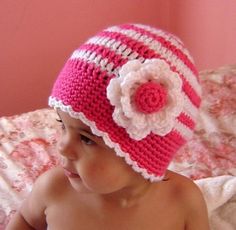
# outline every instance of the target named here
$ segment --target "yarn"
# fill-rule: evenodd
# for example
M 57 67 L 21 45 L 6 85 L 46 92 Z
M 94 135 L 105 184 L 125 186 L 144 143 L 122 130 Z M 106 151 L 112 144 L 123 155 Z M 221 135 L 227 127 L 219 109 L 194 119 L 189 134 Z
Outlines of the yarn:
M 165 105 L 166 101 L 167 94 L 165 89 L 159 84 L 151 83 L 153 82 L 149 82 L 145 84 L 140 86 L 137 90 L 134 96 L 134 100 L 137 108 L 138 110 L 144 113 L 150 113 L 157 112 Z

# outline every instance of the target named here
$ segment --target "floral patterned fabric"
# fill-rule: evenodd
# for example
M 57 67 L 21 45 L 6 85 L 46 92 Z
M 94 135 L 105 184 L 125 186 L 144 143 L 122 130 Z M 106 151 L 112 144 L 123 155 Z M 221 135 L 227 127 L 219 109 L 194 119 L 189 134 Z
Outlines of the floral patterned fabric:
M 4 229 L 10 218 L 24 198 L 25 198 L 30 191 L 35 180 L 39 175 L 58 163 L 58 159 L 56 155 L 56 142 L 60 129 L 56 121 L 57 116 L 53 110 L 45 109 L 11 117 L 4 117 L 0 118 L 0 230 Z
M 201 75 L 203 90 L 203 101 L 201 106 L 200 115 L 197 128 L 192 139 L 179 152 L 169 167 L 170 169 L 194 179 L 198 179 L 223 175 L 231 175 L 236 176 L 236 129 L 236 65 L 234 66 L 226 66 L 216 70 L 202 71 Z M 22 201 L 30 191 L 36 178 L 45 171 L 58 164 L 59 160 L 56 154 L 56 144 L 60 131 L 60 127 L 56 121 L 57 115 L 52 109 L 42 109 L 35 111 L 10 117 L 4 117 L 0 118 L 0 230 L 4 229 L 10 218 Z

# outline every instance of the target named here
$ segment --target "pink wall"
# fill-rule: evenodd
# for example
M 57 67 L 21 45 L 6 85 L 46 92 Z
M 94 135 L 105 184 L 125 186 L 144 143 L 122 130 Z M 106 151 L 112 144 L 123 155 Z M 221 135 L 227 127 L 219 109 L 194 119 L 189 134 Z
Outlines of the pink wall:
M 11 0 L 0 0 L 0 7 L 0 87 L 0 115 L 11 115 L 47 107 L 47 99 L 53 82 L 66 59 L 79 44 L 99 30 L 109 25 L 127 22 L 138 22 L 156 25 L 179 35 L 186 44 L 194 57 L 199 69 L 212 68 L 227 64 L 232 64 L 236 62 L 236 47 L 234 42 L 236 35 L 236 2 L 232 0 L 138 0 L 103 1 L 81 0 L 51 0 L 46 2 L 38 0 L 23 0 L 19 1 Z
M 236 64 L 236 44 L 235 40 L 236 36 L 236 1 L 234 0 L 172 0 L 170 6 L 170 29 L 184 40 L 186 45 L 190 50 L 195 59 L 197 65 L 199 69 L 213 68 L 228 64 Z

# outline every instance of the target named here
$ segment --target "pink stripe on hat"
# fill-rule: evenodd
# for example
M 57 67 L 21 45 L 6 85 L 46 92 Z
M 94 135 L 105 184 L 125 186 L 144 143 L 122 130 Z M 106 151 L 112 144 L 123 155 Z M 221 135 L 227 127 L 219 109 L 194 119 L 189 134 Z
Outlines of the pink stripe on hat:
M 183 123 L 183 124 L 187 126 L 191 129 L 194 129 L 195 125 L 195 122 L 192 120 L 194 119 L 192 119 L 187 115 L 183 113 L 182 113 L 178 116 L 178 120 Z
M 142 34 L 154 39 L 160 42 L 162 46 L 167 48 L 172 51 L 173 51 L 174 54 L 177 55 L 180 60 L 182 60 L 185 65 L 196 75 L 197 75 L 198 71 L 197 72 L 196 68 L 186 55 L 185 55 L 181 49 L 179 49 L 170 42 L 163 37 L 159 35 L 158 37 L 156 34 L 151 33 L 151 32 L 141 28 L 140 28 L 135 25 L 130 24 L 126 25 L 123 25 L 119 27 L 123 29 L 131 29 Z
M 127 59 L 123 59 L 121 55 L 117 54 L 113 51 L 110 49 L 100 45 L 87 43 L 83 45 L 79 48 L 79 50 L 86 50 L 91 52 L 95 52 L 97 56 L 98 55 L 102 55 L 100 56 L 105 59 L 105 58 L 109 60 L 108 61 L 113 63 L 114 64 L 114 68 L 116 68 L 123 65 L 124 64 L 129 60 Z

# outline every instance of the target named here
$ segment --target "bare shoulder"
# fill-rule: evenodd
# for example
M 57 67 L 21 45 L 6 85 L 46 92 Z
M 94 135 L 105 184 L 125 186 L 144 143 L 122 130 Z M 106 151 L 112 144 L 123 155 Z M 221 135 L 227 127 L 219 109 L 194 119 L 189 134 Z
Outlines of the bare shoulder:
M 39 196 L 37 195 L 43 196 L 44 201 L 45 203 L 49 202 L 53 199 L 55 199 L 55 197 L 60 195 L 60 193 L 63 193 L 63 188 L 67 187 L 64 185 L 68 184 L 68 183 L 65 176 L 64 175 L 63 171 L 60 167 L 56 167 L 54 168 L 49 170 L 40 176 L 39 176 L 34 185 L 32 191 L 30 195 L 32 195 L 33 194 Z
M 198 229 L 207 230 L 209 229 L 208 216 L 206 204 L 202 193 L 198 186 L 190 179 L 186 177 L 168 170 L 167 177 L 167 182 L 169 179 L 172 184 L 172 191 L 178 199 L 178 200 L 181 204 L 182 209 L 183 208 L 186 218 L 186 230 L 193 230 Z
M 190 191 L 200 195 L 201 193 L 201 192 L 196 184 L 190 179 L 184 176 L 179 174 L 172 171 L 168 171 L 165 178 L 163 179 L 166 181 L 170 181 L 171 184 L 176 191 L 176 192 L 180 192 L 177 194 L 184 195 L 184 198 L 189 192 Z
M 164 179 L 161 183 L 166 186 L 164 186 L 167 194 L 173 197 L 177 202 L 181 202 L 181 204 L 185 204 L 185 209 L 189 208 L 194 204 L 196 200 L 200 200 L 203 199 L 202 194 L 200 190 L 194 182 L 190 179 L 184 176 L 174 172 L 168 170 Z
M 63 188 L 65 188 L 68 183 L 68 181 L 65 176 L 62 168 L 60 167 L 56 167 L 49 170 L 43 174 L 39 177 L 34 186 L 41 187 L 43 193 L 45 193 L 45 195 L 50 196 L 47 198 L 50 198 L 51 193 L 57 192 L 56 193 L 58 194 L 59 191 L 63 192 Z M 53 194 L 52 194 L 53 196 L 55 195 Z
M 63 171 L 59 168 L 55 168 L 46 172 L 39 177 L 36 181 L 31 192 L 27 198 L 23 202 L 19 211 L 26 221 L 32 226 L 38 229 L 43 229 L 46 224 L 46 220 L 45 211 L 48 206 L 63 193 L 63 189 L 67 183 Z M 60 185 L 60 190 L 59 188 Z

